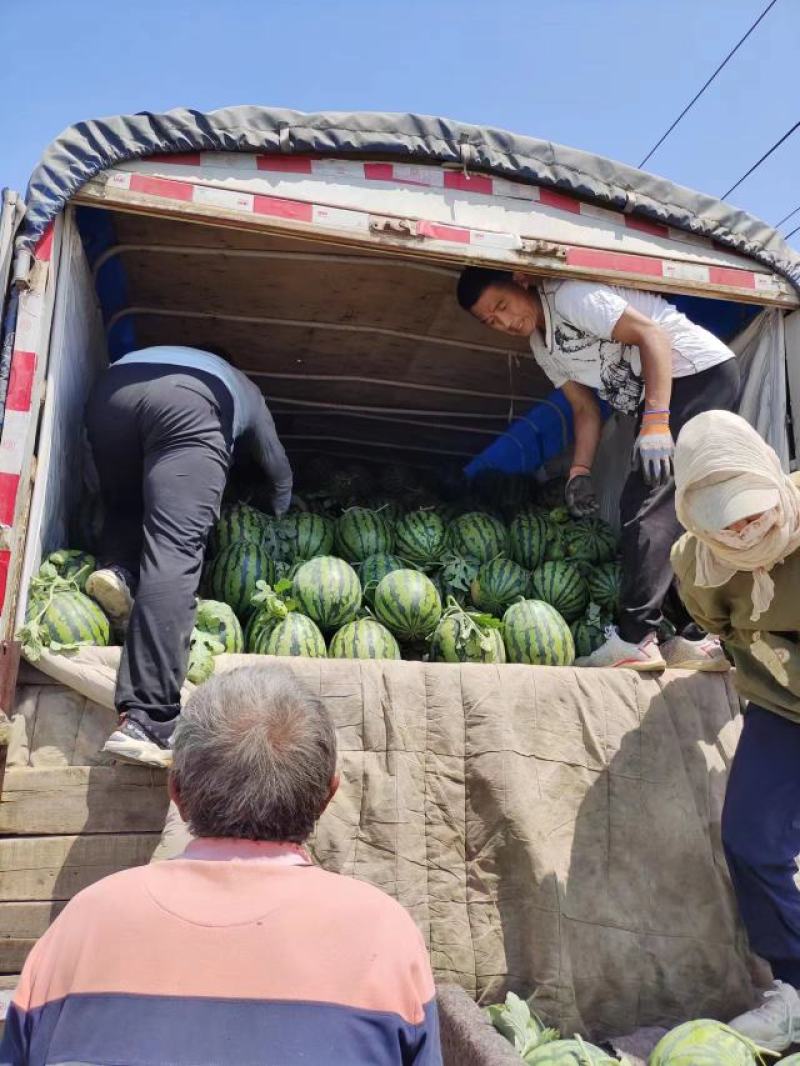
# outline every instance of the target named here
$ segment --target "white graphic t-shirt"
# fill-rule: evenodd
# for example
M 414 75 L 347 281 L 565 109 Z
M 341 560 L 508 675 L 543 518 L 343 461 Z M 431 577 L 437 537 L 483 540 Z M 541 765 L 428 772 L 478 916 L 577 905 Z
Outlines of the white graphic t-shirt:
M 610 339 L 618 320 L 629 305 L 657 323 L 668 333 L 672 341 L 673 378 L 691 376 L 734 357 L 734 353 L 712 333 L 693 323 L 673 305 L 655 293 L 579 281 L 547 282 L 539 288 L 545 319 L 544 334 L 535 330 L 530 341 L 535 358 L 555 387 L 561 387 L 568 381 L 578 382 L 593 389 L 614 408 L 625 413 L 635 413 L 642 400 L 644 387 L 638 346 L 626 345 Z

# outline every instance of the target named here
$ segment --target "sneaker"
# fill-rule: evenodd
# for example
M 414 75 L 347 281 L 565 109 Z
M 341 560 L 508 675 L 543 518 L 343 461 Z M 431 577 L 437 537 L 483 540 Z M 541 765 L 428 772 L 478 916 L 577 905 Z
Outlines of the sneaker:
M 708 636 L 698 640 L 690 640 L 681 636 L 676 636 L 661 645 L 661 651 L 668 668 L 694 670 L 708 672 L 724 672 L 730 670 L 730 664 L 718 639 Z
M 776 1052 L 783 1052 L 800 1037 L 800 997 L 795 987 L 776 979 L 770 989 L 763 993 L 763 1001 L 760 1006 L 735 1018 L 729 1023 L 730 1027 L 766 1049 Z
M 127 625 L 133 605 L 132 580 L 127 571 L 120 567 L 112 566 L 97 570 L 90 574 L 86 582 L 86 593 L 101 606 L 114 626 L 124 630 Z
M 123 717 L 118 727 L 110 736 L 103 747 L 103 751 L 122 761 L 169 769 L 172 762 L 171 738 L 175 725 L 175 720 L 162 723 L 154 721 L 147 727 L 129 717 Z
M 590 655 L 577 659 L 575 665 L 583 667 L 598 667 L 627 668 L 642 672 L 662 671 L 667 667 L 659 649 L 655 634 L 651 634 L 638 644 L 628 642 L 622 639 L 615 626 L 608 626 L 605 631 L 606 641 Z

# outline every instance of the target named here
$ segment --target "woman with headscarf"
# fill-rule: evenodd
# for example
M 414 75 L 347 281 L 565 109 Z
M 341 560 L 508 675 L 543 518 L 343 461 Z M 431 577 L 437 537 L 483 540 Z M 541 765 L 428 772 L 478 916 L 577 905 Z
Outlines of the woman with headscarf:
M 800 895 L 795 878 L 800 847 L 800 476 L 785 475 L 776 454 L 741 417 L 724 411 L 710 411 L 689 420 L 679 436 L 675 456 L 676 510 L 687 533 L 673 548 L 672 559 L 684 603 L 698 624 L 720 637 L 735 664 L 737 689 L 748 703 L 737 751 L 731 768 L 722 819 L 722 837 L 733 885 L 752 949 L 771 964 L 775 981 L 761 1005 L 730 1023 L 762 1045 L 779 1052 L 800 1039 Z

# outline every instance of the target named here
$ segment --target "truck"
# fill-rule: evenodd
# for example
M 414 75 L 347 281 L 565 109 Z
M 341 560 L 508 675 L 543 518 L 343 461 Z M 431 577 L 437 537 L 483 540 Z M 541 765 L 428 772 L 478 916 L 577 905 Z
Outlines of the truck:
M 186 109 L 79 122 L 54 141 L 32 175 L 26 199 L 4 190 L 0 218 L 0 639 L 3 776 L 0 800 L 0 985 L 12 988 L 29 949 L 74 893 L 109 872 L 150 860 L 162 833 L 167 806 L 163 772 L 105 761 L 99 750 L 114 724 L 113 687 L 118 649 L 87 649 L 26 664 L 16 636 L 26 617 L 28 583 L 49 551 L 70 546 L 84 497 L 81 416 L 91 384 L 107 363 L 138 346 L 178 344 L 222 350 L 263 389 L 293 463 L 322 454 L 336 462 L 425 469 L 472 464 L 510 426 L 528 426 L 538 452 L 520 448 L 526 470 L 559 460 L 571 441 L 569 406 L 551 389 L 524 341 L 490 334 L 455 304 L 455 280 L 466 263 L 524 272 L 537 277 L 586 279 L 662 293 L 734 348 L 745 376 L 740 410 L 775 448 L 787 469 L 797 469 L 800 440 L 800 259 L 772 228 L 728 204 L 603 157 L 507 132 L 426 116 L 235 107 L 204 114 Z M 327 867 L 372 880 L 407 906 L 425 934 L 439 981 L 459 984 L 479 1003 L 536 991 L 539 1010 L 562 1029 L 600 1037 L 701 1014 L 725 1018 L 750 1005 L 754 971 L 726 874 L 718 830 L 724 786 L 738 731 L 738 701 L 729 676 L 670 672 L 658 679 L 617 671 L 508 665 L 292 660 L 292 669 L 330 704 L 339 730 L 343 786 L 314 839 L 315 854 Z M 614 520 L 631 421 L 616 415 L 607 421 L 598 468 L 604 514 Z

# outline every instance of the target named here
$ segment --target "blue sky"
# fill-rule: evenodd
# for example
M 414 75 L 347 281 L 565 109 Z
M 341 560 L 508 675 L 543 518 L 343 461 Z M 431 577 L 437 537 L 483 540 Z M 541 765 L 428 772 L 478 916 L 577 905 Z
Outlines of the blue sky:
M 75 0 L 70 4 L 48 0 L 25 6 L 2 0 L 3 56 L 0 62 L 0 184 L 21 189 L 44 146 L 68 124 L 97 115 L 188 106 L 204 110 L 237 103 L 282 105 L 303 110 L 332 109 L 415 111 L 503 127 L 637 164 L 766 4 L 766 0 L 418 0 L 257 0 L 137 0 L 136 4 Z M 709 193 L 720 195 L 800 117 L 797 70 L 800 59 L 800 0 L 780 0 L 649 164 L 648 169 Z M 734 203 L 773 223 L 800 204 L 800 130 L 730 198 Z M 783 232 L 800 223 L 799 213 Z

